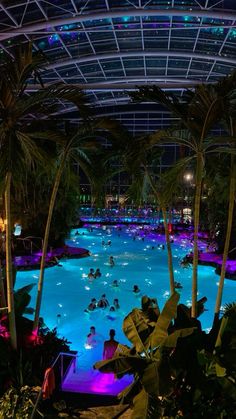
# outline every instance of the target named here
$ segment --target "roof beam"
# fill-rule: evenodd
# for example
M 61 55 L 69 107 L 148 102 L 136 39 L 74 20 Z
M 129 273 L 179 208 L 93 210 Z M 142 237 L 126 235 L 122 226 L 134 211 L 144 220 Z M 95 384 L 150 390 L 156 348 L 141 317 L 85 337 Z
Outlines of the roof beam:
M 128 17 L 167 16 L 169 17 L 174 16 L 180 16 L 187 15 L 191 17 L 200 17 L 216 19 L 223 20 L 235 20 L 236 16 L 235 12 L 231 13 L 227 11 L 219 10 L 220 11 L 205 10 L 207 9 L 202 10 L 174 9 L 175 8 L 167 9 L 134 9 L 127 10 L 113 11 L 105 11 L 94 13 L 87 13 L 82 15 L 69 17 L 65 18 L 51 19 L 46 22 L 36 22 L 32 24 L 28 24 L 16 29 L 11 30 L 11 32 L 1 32 L 0 37 L 0 41 L 7 39 L 12 38 L 18 35 L 27 33 L 29 34 L 38 31 L 42 30 L 46 30 L 50 27 L 60 26 L 67 25 L 75 23 L 79 23 L 96 20 L 103 19 L 110 19 L 130 16 Z
M 57 61 L 51 64 L 46 67 L 48 69 L 54 69 L 59 68 L 73 64 L 81 64 L 106 59 L 106 60 L 110 59 L 125 58 L 130 58 L 134 57 L 138 58 L 143 57 L 148 57 L 155 58 L 160 57 L 164 58 L 168 57 L 179 58 L 187 58 L 206 61 L 212 61 L 216 60 L 228 64 L 232 65 L 236 65 L 236 58 L 231 58 L 219 55 L 209 55 L 205 53 L 193 53 L 186 51 L 170 51 L 166 50 L 156 51 L 157 50 L 149 51 L 144 51 L 127 51 L 103 54 L 91 55 L 78 58 L 68 59 L 70 60 Z
M 198 80 L 175 79 L 175 78 L 171 79 L 167 79 L 163 78 L 163 79 L 158 78 L 158 79 L 149 80 L 135 79 L 131 80 L 130 79 L 131 83 L 120 83 L 120 80 L 118 80 L 111 82 L 106 81 L 101 83 L 96 83 L 76 84 L 76 86 L 83 90 L 88 92 L 93 91 L 125 91 L 136 90 L 140 86 L 148 86 L 157 85 L 163 88 L 178 88 L 178 89 L 194 87 L 195 85 L 202 84 L 202 82 Z M 36 91 L 41 88 L 38 84 L 30 86 L 25 90 L 28 92 L 32 91 Z M 50 85 L 45 85 L 46 87 Z

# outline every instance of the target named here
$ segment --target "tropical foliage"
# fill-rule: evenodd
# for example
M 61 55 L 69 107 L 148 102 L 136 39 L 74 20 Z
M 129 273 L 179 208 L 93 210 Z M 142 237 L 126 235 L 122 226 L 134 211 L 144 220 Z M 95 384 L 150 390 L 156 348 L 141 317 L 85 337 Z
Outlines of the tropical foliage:
M 35 162 L 42 162 L 45 157 L 45 152 L 41 146 L 38 135 L 33 133 L 26 121 L 26 117 L 32 113 L 37 116 L 37 119 L 43 119 L 56 109 L 58 99 L 74 102 L 84 113 L 85 105 L 84 94 L 78 89 L 73 86 L 66 86 L 62 84 L 54 85 L 47 88 L 43 87 L 29 96 L 26 91 L 29 82 L 33 79 L 37 80 L 42 84 L 40 73 L 41 69 L 46 63 L 45 57 L 40 52 L 33 54 L 32 48 L 32 44 L 25 44 L 16 48 L 12 55 L 4 55 L 2 62 L 1 69 L 0 92 L 0 154 L 1 164 L 0 177 L 5 180 L 4 190 L 5 194 L 6 232 L 6 267 L 7 289 L 7 300 L 10 334 L 12 345 L 16 350 L 17 345 L 13 293 L 12 265 L 11 244 L 11 189 L 12 183 L 18 184 L 24 178 L 25 166 L 32 167 Z
M 133 383 L 119 395 L 123 402 L 132 402 L 133 418 L 148 419 L 174 417 L 198 418 L 204 413 L 204 417 L 218 418 L 223 417 L 229 417 L 233 414 L 236 397 L 235 379 L 236 375 L 235 362 L 235 338 L 236 334 L 235 321 L 235 305 L 230 306 L 219 327 L 214 328 L 209 335 L 201 331 L 201 326 L 198 320 L 190 318 L 190 313 L 182 304 L 178 305 L 179 295 L 175 292 L 166 303 L 161 313 L 160 312 L 155 299 L 145 296 L 142 300 L 142 309 L 133 309 L 123 321 L 123 331 L 132 344 L 131 349 L 119 344 L 113 359 L 97 362 L 94 367 L 105 373 L 115 373 L 118 379 L 125 374 L 131 374 L 134 378 Z M 229 341 L 229 348 L 225 343 Z
M 224 117 L 226 109 L 231 109 L 229 104 L 232 100 L 232 93 L 235 89 L 236 85 L 236 74 L 233 75 L 219 82 L 215 85 L 198 85 L 193 92 L 187 92 L 184 99 L 180 98 L 173 94 L 161 90 L 158 86 L 144 87 L 139 88 L 139 91 L 131 94 L 133 100 L 141 102 L 146 101 L 158 102 L 171 111 L 176 117 L 180 119 L 180 128 L 167 131 L 160 139 L 160 132 L 151 136 L 153 139 L 158 138 L 163 143 L 176 143 L 189 149 L 190 155 L 188 159 L 183 159 L 183 168 L 193 159 L 196 161 L 195 178 L 194 226 L 194 242 L 192 288 L 192 316 L 196 317 L 196 308 L 198 284 L 197 270 L 198 262 L 198 237 L 200 217 L 200 209 L 201 197 L 205 172 L 205 163 L 206 155 L 210 153 L 235 153 L 235 137 L 220 138 L 212 137 L 211 131 Z M 226 145 L 224 148 L 221 143 Z

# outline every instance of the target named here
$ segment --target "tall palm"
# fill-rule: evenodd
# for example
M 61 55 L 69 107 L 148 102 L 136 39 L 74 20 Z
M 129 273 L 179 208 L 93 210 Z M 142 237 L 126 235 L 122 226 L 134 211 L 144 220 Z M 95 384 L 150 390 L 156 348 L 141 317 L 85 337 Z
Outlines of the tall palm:
M 54 140 L 60 144 L 58 156 L 55 160 L 55 177 L 53 183 L 48 212 L 43 242 L 40 266 L 40 273 L 38 283 L 37 295 L 33 330 L 35 334 L 37 334 L 43 291 L 45 266 L 46 260 L 49 236 L 52 218 L 58 190 L 61 180 L 63 172 L 65 171 L 67 166 L 70 166 L 72 162 L 76 162 L 83 166 L 88 166 L 89 160 L 86 154 L 86 150 L 91 148 L 92 144 L 91 143 L 91 136 L 92 136 L 90 128 L 86 128 L 82 125 L 75 134 L 69 135 L 64 135 L 63 133 L 55 132 L 54 136 Z M 52 139 L 52 133 L 45 131 L 45 132 L 33 134 L 41 138 L 47 138 L 49 135 Z
M 160 103 L 170 110 L 173 114 L 179 118 L 182 125 L 181 129 L 171 133 L 164 135 L 163 142 L 174 143 L 187 147 L 190 151 L 192 156 L 196 161 L 195 180 L 194 222 L 194 248 L 193 263 L 192 286 L 192 309 L 191 313 L 192 317 L 196 317 L 197 313 L 198 270 L 198 239 L 200 212 L 200 205 L 205 166 L 205 153 L 212 152 L 217 148 L 223 151 L 227 151 L 219 145 L 224 141 L 221 139 L 209 138 L 211 129 L 220 121 L 223 115 L 225 98 L 235 85 L 236 74 L 215 85 L 198 85 L 194 92 L 188 92 L 184 101 L 172 94 L 162 91 L 158 86 L 146 87 L 141 87 L 138 92 L 132 94 L 133 99 L 137 101 L 152 101 Z M 153 138 L 156 138 L 154 133 Z
M 44 88 L 43 87 L 29 96 L 26 92 L 29 81 L 35 78 L 40 80 L 40 70 L 42 66 L 46 64 L 45 57 L 40 53 L 33 54 L 31 44 L 25 44 L 16 48 L 12 57 L 8 56 L 4 56 L 1 67 L 0 92 L 0 158 L 1 164 L 0 171 L 1 177 L 5 179 L 5 201 L 6 223 L 6 266 L 7 288 L 7 299 L 9 323 L 10 335 L 12 347 L 16 349 L 17 345 L 15 322 L 13 292 L 12 267 L 11 244 L 11 188 L 12 182 L 16 182 L 24 172 L 24 165 L 33 165 L 34 161 L 42 160 L 44 156 L 41 148 L 37 145 L 28 128 L 27 120 L 32 114 L 38 118 L 48 116 L 54 110 L 58 99 L 72 101 L 83 109 L 84 101 L 84 97 L 81 91 L 75 87 L 62 84 L 54 85 Z M 51 99 L 50 103 L 47 101 Z
M 229 186 L 228 213 L 226 234 L 223 254 L 221 270 L 220 278 L 216 300 L 215 309 L 215 319 L 216 321 L 219 317 L 223 293 L 224 283 L 226 268 L 227 260 L 229 251 L 231 235 L 232 232 L 233 218 L 235 204 L 236 192 L 236 166 L 235 157 L 232 153 L 230 163 Z M 231 115 L 230 117 L 225 119 L 229 121 L 229 129 L 230 133 L 234 138 L 236 131 L 236 124 Z
M 142 192 L 146 189 L 142 186 L 148 182 L 162 211 L 164 224 L 164 228 L 167 248 L 168 266 L 170 281 L 170 291 L 172 295 L 175 291 L 174 280 L 173 262 L 169 231 L 168 227 L 167 206 L 170 202 L 175 184 L 173 176 L 169 182 L 167 176 L 164 177 L 156 174 L 155 173 L 154 169 L 160 157 L 160 148 L 156 147 L 156 139 L 154 142 L 152 137 L 143 136 L 145 137 L 135 138 L 131 139 L 124 150 L 124 164 L 127 172 L 134 175 L 134 184 L 136 187 L 137 197 L 141 196 Z M 159 136 L 162 136 L 163 132 L 159 132 Z
M 81 167 L 88 179 L 92 172 L 90 160 L 88 156 L 89 152 L 99 150 L 99 141 L 97 140 L 99 136 L 103 136 L 104 131 L 113 133 L 117 126 L 117 122 L 102 118 L 100 119 L 88 121 L 86 125 L 82 125 L 75 133 L 68 133 L 67 135 L 57 132 L 53 133 L 50 131 L 41 132 L 34 133 L 34 137 L 44 139 L 50 138 L 61 145 L 59 154 L 56 160 L 56 172 L 52 190 L 44 236 L 43 243 L 37 294 L 34 322 L 34 334 L 37 334 L 43 291 L 45 265 L 47 252 L 50 229 L 56 198 L 62 175 L 66 168 L 66 166 L 70 166 L 72 162 L 77 162 Z
M 113 163 L 115 159 L 113 153 L 109 150 L 100 150 L 95 153 L 89 154 L 89 158 L 90 162 L 89 164 L 84 163 L 82 166 L 88 177 L 91 189 L 91 205 L 96 208 L 103 208 L 105 204 L 105 187 L 108 181 L 121 171 L 121 168 L 114 165 Z
M 167 249 L 168 263 L 168 267 L 170 279 L 170 290 L 172 295 L 175 291 L 175 286 L 173 265 L 173 261 L 169 227 L 169 223 L 171 222 L 170 213 L 171 204 L 175 195 L 181 188 L 181 181 L 183 172 L 183 168 L 189 164 L 189 157 L 182 159 L 181 164 L 177 164 L 172 168 L 168 170 L 161 174 L 156 174 L 152 171 L 145 165 L 145 170 L 150 183 L 151 187 L 158 202 L 160 206 L 162 212 L 166 243 Z M 167 208 L 170 210 L 167 213 Z

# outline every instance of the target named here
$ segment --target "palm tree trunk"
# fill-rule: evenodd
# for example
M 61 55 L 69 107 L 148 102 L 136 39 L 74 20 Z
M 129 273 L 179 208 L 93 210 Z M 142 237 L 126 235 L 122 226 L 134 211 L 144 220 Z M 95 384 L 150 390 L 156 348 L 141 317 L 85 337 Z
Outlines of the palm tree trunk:
M 174 279 L 173 262 L 172 253 L 170 240 L 170 236 L 168 226 L 167 214 L 166 207 L 162 205 L 162 210 L 164 226 L 166 242 L 167 247 L 168 263 L 168 267 L 170 279 L 170 286 L 171 296 L 175 291 Z
M 11 344 L 13 349 L 17 350 L 17 340 L 15 319 L 13 285 L 12 261 L 11 246 L 11 221 L 10 202 L 11 180 L 11 175 L 9 171 L 6 176 L 5 199 L 6 224 L 6 271 L 7 293 L 8 316 L 9 322 L 9 327 Z
M 0 308 L 6 307 L 6 301 L 5 290 L 3 277 L 2 270 L 2 261 L 0 258 Z
M 146 173 L 152 189 L 158 202 L 161 208 L 163 216 L 164 227 L 165 233 L 166 242 L 168 259 L 168 266 L 170 281 L 170 290 L 172 295 L 175 292 L 174 279 L 173 262 L 170 238 L 168 227 L 167 213 L 166 208 L 163 204 L 160 196 L 158 192 L 155 187 L 153 180 L 149 173 L 147 169 L 145 168 Z
M 220 279 L 218 289 L 215 308 L 215 320 L 219 319 L 219 315 L 222 299 L 223 291 L 227 260 L 230 242 L 232 227 L 234 209 L 235 193 L 236 176 L 235 159 L 233 155 L 231 157 L 231 167 L 230 182 L 229 199 L 228 216 L 226 236 L 224 247 L 223 257 L 221 271 Z
M 41 260 L 40 267 L 40 272 L 38 284 L 37 296 L 35 312 L 34 323 L 33 329 L 34 333 L 38 333 L 38 328 L 40 311 L 41 307 L 44 278 L 45 263 L 46 261 L 48 242 L 50 229 L 53 212 L 57 193 L 65 163 L 66 159 L 67 153 L 65 152 L 59 165 L 57 173 L 55 179 L 51 196 L 50 201 L 47 220 L 44 237 L 43 243 Z
M 200 210 L 201 194 L 202 186 L 203 166 L 204 168 L 203 161 L 203 156 L 201 152 L 198 152 L 197 155 L 196 181 L 195 192 L 194 215 L 194 249 L 193 262 L 192 285 L 192 300 L 191 317 L 195 318 L 197 314 L 197 301 L 198 279 L 198 238 L 199 226 Z

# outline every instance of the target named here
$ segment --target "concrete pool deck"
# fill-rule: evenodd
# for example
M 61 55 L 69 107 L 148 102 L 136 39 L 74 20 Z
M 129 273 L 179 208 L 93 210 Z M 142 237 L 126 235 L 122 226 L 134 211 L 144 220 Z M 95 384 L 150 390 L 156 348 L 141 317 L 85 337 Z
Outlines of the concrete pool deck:
M 80 258 L 90 256 L 90 251 L 84 248 L 79 248 L 68 246 L 63 246 L 65 247 L 53 249 L 52 251 L 47 254 L 45 268 L 52 267 L 58 265 L 56 258 L 59 262 L 61 258 L 69 258 L 67 259 L 76 258 Z M 33 270 L 40 269 L 40 264 L 42 252 L 36 252 L 28 255 L 18 256 L 13 256 L 13 260 L 16 267 L 18 271 L 27 270 Z

